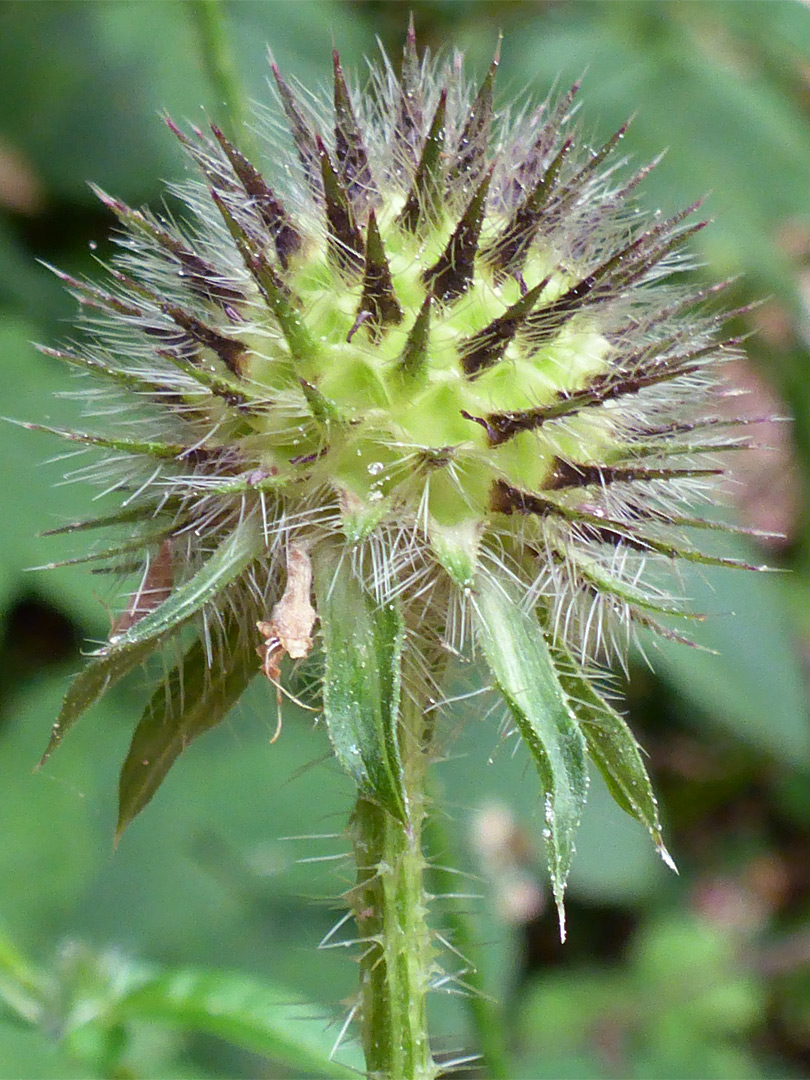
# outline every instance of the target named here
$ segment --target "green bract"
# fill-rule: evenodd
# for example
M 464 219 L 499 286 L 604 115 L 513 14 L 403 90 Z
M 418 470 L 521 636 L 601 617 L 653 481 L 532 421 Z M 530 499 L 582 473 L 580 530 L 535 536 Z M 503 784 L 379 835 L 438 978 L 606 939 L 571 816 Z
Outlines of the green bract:
M 693 514 L 717 468 L 714 453 L 744 445 L 711 410 L 712 366 L 735 348 L 719 338 L 703 294 L 677 283 L 684 243 L 705 223 L 689 223 L 694 207 L 667 220 L 638 211 L 633 191 L 649 169 L 626 175 L 617 151 L 624 127 L 595 152 L 582 147 L 572 119 L 576 90 L 511 117 L 493 105 L 497 56 L 479 89 L 469 89 L 459 64 L 420 58 L 411 33 L 398 77 L 385 58 L 363 92 L 348 83 L 335 54 L 333 115 L 292 90 L 273 67 L 287 133 L 271 149 L 275 167 L 261 172 L 218 127 L 185 134 L 171 123 L 200 176 L 174 190 L 189 210 L 181 225 L 99 194 L 124 227 L 106 288 L 61 275 L 88 312 L 88 344 L 54 353 L 92 377 L 92 432 L 58 432 L 102 455 L 83 473 L 121 494 L 121 513 L 67 528 L 126 527 L 126 539 L 91 556 L 127 567 L 136 559 L 143 578 L 109 638 L 69 690 L 51 744 L 116 680 L 191 624 L 199 636 L 142 718 L 121 780 L 121 828 L 146 804 L 183 746 L 223 717 L 260 663 L 276 683 L 283 656 L 306 657 L 315 639 L 323 653 L 324 712 L 338 757 L 364 795 L 404 822 L 409 813 L 399 750 L 401 701 L 439 699 L 446 656 L 475 652 L 487 665 L 541 773 L 551 871 L 560 904 L 586 789 L 588 752 L 622 806 L 648 828 L 663 853 L 655 801 L 636 742 L 593 678 L 595 661 L 625 649 L 635 624 L 679 636 L 658 620 L 685 614 L 675 599 L 648 581 L 648 566 L 685 559 L 724 563 L 691 547 L 688 532 L 712 525 Z

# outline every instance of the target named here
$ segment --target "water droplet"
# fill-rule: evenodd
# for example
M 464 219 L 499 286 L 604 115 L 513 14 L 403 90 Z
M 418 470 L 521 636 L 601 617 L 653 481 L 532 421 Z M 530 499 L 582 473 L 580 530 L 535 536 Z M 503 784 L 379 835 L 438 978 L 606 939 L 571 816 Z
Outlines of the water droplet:
M 90 241 L 88 246 L 91 251 L 93 251 L 97 250 L 98 245 L 96 241 Z
M 382 472 L 384 468 L 384 464 L 378 461 L 370 463 L 367 467 L 367 471 L 371 476 L 375 476 Z

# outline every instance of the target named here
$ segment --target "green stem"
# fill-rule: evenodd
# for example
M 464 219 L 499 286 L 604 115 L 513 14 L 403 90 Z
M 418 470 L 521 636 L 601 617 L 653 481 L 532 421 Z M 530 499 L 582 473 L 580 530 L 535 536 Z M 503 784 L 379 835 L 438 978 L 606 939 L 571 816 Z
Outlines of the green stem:
M 427 922 L 427 900 L 424 889 L 425 862 L 421 845 L 425 808 L 424 778 L 428 759 L 425 744 L 425 720 L 420 706 L 408 700 L 403 705 L 400 727 L 400 748 L 409 818 L 405 825 L 376 804 L 361 796 L 355 807 L 351 825 L 358 881 L 350 896 L 364 950 L 360 962 L 360 1023 L 368 1075 L 376 1080 L 434 1080 L 439 1071 L 431 1056 L 427 1026 L 427 995 L 434 970 L 434 951 Z
M 217 106 L 226 109 L 228 135 L 239 140 L 240 145 L 245 142 L 244 120 L 246 112 L 242 88 L 230 42 L 222 0 L 190 0 L 190 8 L 200 41 L 200 53 L 206 75 L 216 97 Z
M 487 993 L 485 974 L 480 963 L 472 959 L 481 952 L 480 942 L 471 919 L 458 899 L 451 896 L 457 886 L 458 879 L 441 865 L 430 865 L 431 892 L 442 899 L 442 920 L 455 949 L 472 964 L 464 976 L 464 982 L 471 991 L 464 1000 L 477 1034 L 483 1071 L 488 1080 L 510 1080 L 514 1073 L 504 1035 L 503 1011 Z M 426 846 L 432 857 L 442 864 L 449 861 L 454 867 L 459 862 L 455 857 L 458 845 L 440 819 L 434 814 L 426 821 L 425 834 Z

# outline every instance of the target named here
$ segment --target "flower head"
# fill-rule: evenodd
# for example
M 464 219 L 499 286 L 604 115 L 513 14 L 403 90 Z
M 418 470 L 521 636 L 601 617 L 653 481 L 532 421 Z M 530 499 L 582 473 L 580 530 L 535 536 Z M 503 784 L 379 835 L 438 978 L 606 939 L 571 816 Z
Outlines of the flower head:
M 479 88 L 468 86 L 460 63 L 420 57 L 410 32 L 398 77 L 385 57 L 362 92 L 346 78 L 335 53 L 333 107 L 295 92 L 273 66 L 283 133 L 274 132 L 273 169 L 248 159 L 218 127 L 185 133 L 169 121 L 199 174 L 173 191 L 185 206 L 182 220 L 133 209 L 99 192 L 124 229 L 104 287 L 62 276 L 88 312 L 86 342 L 55 354 L 93 377 L 87 408 L 100 432 L 59 432 L 103 455 L 84 472 L 121 496 L 117 514 L 70 528 L 125 526 L 129 536 L 95 557 L 140 566 L 141 580 L 109 638 L 70 689 L 52 743 L 117 678 L 193 625 L 197 638 L 140 723 L 122 782 L 122 826 L 143 807 L 188 739 L 220 720 L 259 666 L 278 683 L 284 656 L 305 657 L 317 635 L 325 650 L 325 711 L 337 754 L 362 787 L 397 813 L 401 808 L 395 743 L 400 674 L 407 694 L 437 693 L 445 656 L 475 648 L 488 665 L 542 773 L 554 885 L 561 896 L 585 789 L 586 748 L 625 809 L 645 823 L 661 846 L 655 803 L 636 743 L 591 676 L 596 657 L 625 650 L 634 625 L 674 633 L 658 619 L 683 612 L 649 570 L 681 559 L 707 561 L 684 536 L 708 523 L 693 514 L 718 466 L 711 455 L 741 440 L 727 437 L 710 404 L 714 368 L 735 346 L 719 338 L 703 293 L 677 282 L 686 244 L 705 222 L 691 223 L 697 205 L 668 219 L 639 211 L 634 191 L 651 166 L 629 174 L 619 152 L 624 126 L 596 151 L 582 145 L 574 118 L 577 89 L 511 116 L 494 108 L 497 55 Z M 375 735 L 351 704 L 345 657 L 366 651 L 382 706 Z

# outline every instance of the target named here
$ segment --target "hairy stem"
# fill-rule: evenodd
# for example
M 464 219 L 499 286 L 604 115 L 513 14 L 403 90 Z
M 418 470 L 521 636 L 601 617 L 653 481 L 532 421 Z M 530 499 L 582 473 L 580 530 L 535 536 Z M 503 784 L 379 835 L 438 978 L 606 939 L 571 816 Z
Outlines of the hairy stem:
M 424 889 L 425 862 L 421 847 L 425 807 L 424 779 L 428 758 L 422 709 L 416 702 L 404 701 L 400 725 L 402 761 L 409 818 L 405 825 L 385 810 L 361 795 L 350 821 L 357 869 L 357 884 L 349 895 L 364 948 L 360 963 L 360 1022 L 368 1075 L 376 1080 L 434 1080 L 439 1071 L 431 1056 L 427 1027 L 427 994 L 434 967 L 434 951 L 427 922 L 427 901 Z

